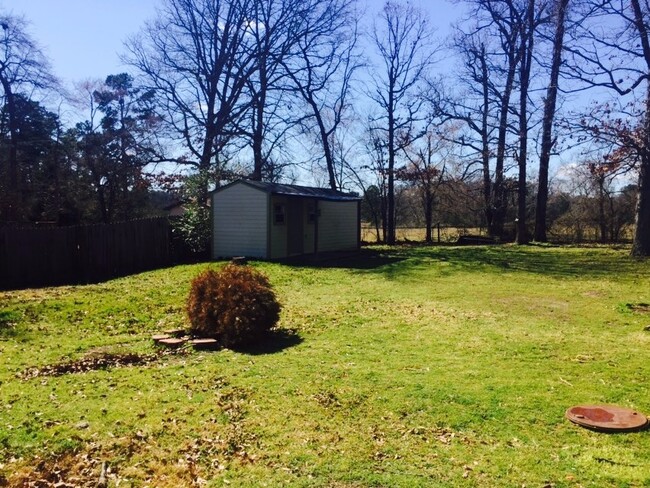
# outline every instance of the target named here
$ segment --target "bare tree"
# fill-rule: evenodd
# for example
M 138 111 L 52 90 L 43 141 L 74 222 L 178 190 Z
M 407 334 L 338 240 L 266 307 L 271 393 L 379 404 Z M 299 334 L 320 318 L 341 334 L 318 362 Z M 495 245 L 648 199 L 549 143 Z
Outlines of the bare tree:
M 387 154 L 387 230 L 386 243 L 395 244 L 395 165 L 398 154 L 418 136 L 416 126 L 422 119 L 424 101 L 419 92 L 433 63 L 437 49 L 432 41 L 433 30 L 423 12 L 407 2 L 402 4 L 389 0 L 384 6 L 380 16 L 380 22 L 375 24 L 372 37 L 378 53 L 381 65 L 375 77 L 375 86 L 371 97 L 380 109 L 381 114 L 377 121 L 377 128 L 385 133 Z
M 354 74 L 361 66 L 357 45 L 359 39 L 357 27 L 357 13 L 354 8 L 354 0 L 328 0 L 312 2 L 304 22 L 304 28 L 296 40 L 292 53 L 285 64 L 286 71 L 293 82 L 295 88 L 308 107 L 308 115 L 303 124 L 309 133 L 314 132 L 321 148 L 331 190 L 341 188 L 341 182 L 337 177 L 334 144 L 335 135 L 350 108 L 351 85 Z
M 507 198 L 504 169 L 506 154 L 511 97 L 515 88 L 517 68 L 521 61 L 520 36 L 522 21 L 520 12 L 513 0 L 494 2 L 487 0 L 477 0 L 477 15 L 484 15 L 482 23 L 478 25 L 479 30 L 495 28 L 494 34 L 498 41 L 499 51 L 497 55 L 502 58 L 501 70 L 504 78 L 502 87 L 497 93 L 499 112 L 498 118 L 496 155 L 492 199 L 493 222 L 488 227 L 491 235 L 499 236 L 503 235 L 507 203 Z
M 632 254 L 636 256 L 650 256 L 650 6 L 647 1 L 635 0 L 585 0 L 581 4 L 583 16 L 575 23 L 571 33 L 576 42 L 567 50 L 570 54 L 569 73 L 586 87 L 596 87 L 607 88 L 620 97 L 627 95 L 638 95 L 642 102 L 642 108 L 634 114 L 623 113 L 622 117 L 636 116 L 641 121 L 638 145 L 638 193 Z
M 462 69 L 458 85 L 466 89 L 454 94 L 444 93 L 440 84 L 431 87 L 430 96 L 433 111 L 443 122 L 454 121 L 461 122 L 465 126 L 464 130 L 460 130 L 450 133 L 451 141 L 458 146 L 464 160 L 468 161 L 461 179 L 475 177 L 477 165 L 482 181 L 481 191 L 483 204 L 482 211 L 489 228 L 493 220 L 491 161 L 494 153 L 495 111 L 492 106 L 498 106 L 493 94 L 495 90 L 490 72 L 487 45 L 487 40 L 478 35 L 470 35 L 459 32 L 455 41 L 455 49 L 459 52 L 462 59 Z
M 525 184 L 527 148 L 529 80 L 532 60 L 533 36 L 537 21 L 534 2 L 518 0 L 470 0 L 471 11 L 461 30 L 456 43 L 464 58 L 465 71 L 469 73 L 469 80 L 476 85 L 470 89 L 474 95 L 481 94 L 475 105 L 460 101 L 460 108 L 445 111 L 452 117 L 466 122 L 471 132 L 479 136 L 480 142 L 461 140 L 461 145 L 468 147 L 479 154 L 483 173 L 483 192 L 488 232 L 491 236 L 499 237 L 503 235 L 507 208 L 509 207 L 506 160 L 514 152 L 520 168 L 521 207 L 525 208 L 526 189 Z M 513 130 L 512 115 L 519 116 L 518 130 Z M 519 107 L 515 107 L 512 100 L 515 95 L 519 88 Z M 516 133 L 519 144 L 516 150 L 512 144 Z M 472 107 L 478 112 L 472 114 Z
M 221 151 L 236 133 L 241 120 L 250 109 L 252 102 L 245 89 L 258 68 L 259 55 L 251 31 L 251 23 L 255 16 L 252 0 L 165 0 L 156 20 L 148 23 L 141 33 L 126 44 L 129 53 L 125 60 L 142 73 L 145 87 L 155 90 L 172 134 L 181 141 L 190 154 L 180 161 L 191 165 L 202 174 L 215 174 L 218 180 Z M 208 181 L 199 187 L 200 201 L 206 201 Z
M 556 216 L 556 231 L 564 238 L 568 237 L 567 232 L 573 233 L 573 239 L 582 240 L 592 232 L 593 237 L 603 243 L 619 241 L 623 229 L 633 225 L 634 215 L 631 186 L 621 187 L 621 181 L 625 181 L 627 169 L 617 157 L 604 158 L 602 153 L 594 154 L 594 159 L 587 159 L 565 168 L 563 184 L 565 191 L 563 196 L 566 202 L 562 213 Z
M 374 181 L 370 186 L 364 188 L 364 203 L 367 208 L 375 227 L 377 242 L 387 242 L 387 223 L 388 163 L 387 146 L 382 133 L 371 124 L 367 131 L 367 136 L 365 145 L 367 153 L 370 159 L 367 165 L 364 165 L 361 169 L 371 174 Z M 361 178 L 359 178 L 360 183 L 363 183 Z
M 297 119 L 285 108 L 295 103 L 292 99 L 289 84 L 285 79 L 284 64 L 301 31 L 301 20 L 309 10 L 304 2 L 296 0 L 253 0 L 254 21 L 250 23 L 250 31 L 257 59 L 255 72 L 248 82 L 251 99 L 251 113 L 246 119 L 249 123 L 244 130 L 250 139 L 253 155 L 253 170 L 249 177 L 254 180 L 270 179 L 277 168 L 273 154 L 291 128 L 297 123 Z
M 588 165 L 588 170 L 591 182 L 596 188 L 597 192 L 597 198 L 596 196 L 598 210 L 597 214 L 598 216 L 597 220 L 600 233 L 600 242 L 605 243 L 609 241 L 611 235 L 609 223 L 612 219 L 608 219 L 606 206 L 609 200 L 611 208 L 612 196 L 612 186 L 611 182 L 616 176 L 616 171 L 620 168 L 615 164 L 599 162 L 590 162 Z
M 0 13 L 0 26 L 3 30 L 0 34 L 0 85 L 4 102 L 4 109 L 8 118 L 9 143 L 6 168 L 0 167 L 0 182 L 4 183 L 3 188 L 5 200 L 0 207 L 0 219 L 5 220 L 15 220 L 19 217 L 22 200 L 20 188 L 18 152 L 18 118 L 16 98 L 19 95 L 29 98 L 33 90 L 53 87 L 56 81 L 51 73 L 49 64 L 43 53 L 27 31 L 28 26 L 26 20 L 22 17 Z
M 516 244 L 525 244 L 529 242 L 527 219 L 527 161 L 528 157 L 529 103 L 534 44 L 536 29 L 543 20 L 542 17 L 545 10 L 543 1 L 540 7 L 536 6 L 536 0 L 528 0 L 521 8 L 519 82 L 519 150 L 517 156 L 518 170 L 517 204 L 516 233 Z
M 555 142 L 552 131 L 553 123 L 555 117 L 557 100 L 560 71 L 562 63 L 562 59 L 567 11 L 569 7 L 570 0 L 556 0 L 553 5 L 552 20 L 554 24 L 554 31 L 549 83 L 544 100 L 544 110 L 542 124 L 542 137 L 539 164 L 538 189 L 536 200 L 534 240 L 540 242 L 547 242 L 547 227 L 548 183 L 550 157 Z
M 434 241 L 432 233 L 434 209 L 436 203 L 437 191 L 444 182 L 448 160 L 451 156 L 451 141 L 454 137 L 450 134 L 443 134 L 443 132 L 454 132 L 458 128 L 450 124 L 448 127 L 442 128 L 430 127 L 423 138 L 416 143 L 406 148 L 408 163 L 403 167 L 398 169 L 396 173 L 397 179 L 407 182 L 417 190 L 420 199 L 425 220 L 425 242 L 430 243 Z

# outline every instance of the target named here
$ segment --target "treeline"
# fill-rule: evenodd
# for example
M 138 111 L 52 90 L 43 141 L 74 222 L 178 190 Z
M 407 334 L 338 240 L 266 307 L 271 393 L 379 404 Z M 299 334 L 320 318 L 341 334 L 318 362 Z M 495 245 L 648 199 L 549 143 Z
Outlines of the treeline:
M 6 102 L 0 118 L 0 160 L 3 169 L 1 218 L 3 222 L 46 222 L 67 225 L 125 220 L 151 215 L 155 207 L 155 194 L 151 194 L 152 180 L 145 171 L 155 152 L 151 139 L 156 120 L 148 101 L 148 95 L 133 87 L 131 76 L 124 74 L 108 77 L 104 84 L 94 86 L 89 100 L 91 115 L 89 119 L 70 128 L 63 127 L 60 117 L 37 101 L 29 99 L 21 92 L 11 94 L 11 105 Z
M 557 183 L 549 194 L 547 210 L 547 237 L 554 242 L 595 242 L 606 243 L 629 242 L 633 237 L 637 185 L 629 185 L 619 188 L 600 184 L 582 174 L 570 174 L 562 181 Z M 410 185 L 399 185 L 396 192 L 396 229 L 424 229 L 422 237 L 427 242 L 437 242 L 437 229 L 457 229 L 460 234 L 488 233 L 481 211 L 481 186 L 479 181 L 455 180 L 448 179 L 433 194 L 434 202 L 431 213 L 427 215 L 422 190 Z M 381 242 L 386 231 L 381 212 L 382 205 L 378 187 L 372 186 L 367 189 L 362 202 L 362 219 L 368 229 L 365 233 L 365 240 Z M 508 206 L 503 232 L 498 239 L 511 242 L 516 238 L 517 200 L 516 181 L 510 181 L 508 187 L 506 199 Z M 535 215 L 535 200 L 530 200 L 526 209 L 527 218 L 531 222 Z M 527 190 L 533 196 L 538 190 L 535 184 L 530 184 Z
M 650 255 L 650 49 L 648 4 L 635 0 L 623 3 L 605 0 L 467 0 L 452 4 L 463 14 L 448 37 L 441 40 L 426 13 L 408 2 L 389 0 L 376 16 L 362 15 L 356 0 L 161 0 L 156 17 L 125 43 L 123 57 L 131 71 L 107 77 L 103 82 L 79 84 L 65 100 L 85 115 L 74 127 L 64 127 L 57 113 L 40 103 L 39 94 L 62 91 L 28 30 L 25 20 L 8 14 L 0 18 L 3 29 L 0 80 L 4 100 L 0 125 L 0 222 L 47 220 L 59 222 L 109 221 L 148 214 L 153 208 L 152 192 L 175 190 L 187 205 L 184 231 L 198 243 L 205 234 L 207 192 L 235 178 L 276 181 L 302 181 L 365 194 L 365 210 L 384 242 L 395 243 L 396 227 L 410 220 L 424 223 L 429 240 L 434 222 L 474 221 L 493 237 L 545 241 L 562 228 L 579 234 L 580 222 L 595 222 L 601 241 L 617 239 L 633 224 L 633 254 Z

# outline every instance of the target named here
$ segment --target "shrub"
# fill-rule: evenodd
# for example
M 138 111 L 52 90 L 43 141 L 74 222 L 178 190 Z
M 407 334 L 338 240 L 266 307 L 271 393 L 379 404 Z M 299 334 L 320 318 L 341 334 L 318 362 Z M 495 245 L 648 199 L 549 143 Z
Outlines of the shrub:
M 262 273 L 248 266 L 229 264 L 219 271 L 207 270 L 198 275 L 192 282 L 187 307 L 191 334 L 198 336 L 215 338 L 224 347 L 240 345 L 257 340 L 277 323 L 281 307 L 277 300 L 267 277 Z
M 206 253 L 210 248 L 211 231 L 210 208 L 190 202 L 185 205 L 185 212 L 182 216 L 171 219 L 172 232 L 175 239 L 185 243 L 185 245 L 192 253 Z

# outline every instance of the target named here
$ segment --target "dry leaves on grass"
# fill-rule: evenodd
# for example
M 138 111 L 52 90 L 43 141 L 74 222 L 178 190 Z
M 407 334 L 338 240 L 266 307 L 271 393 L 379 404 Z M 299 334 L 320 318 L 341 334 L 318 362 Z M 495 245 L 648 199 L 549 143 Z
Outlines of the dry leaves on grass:
M 231 463 L 250 464 L 257 461 L 257 455 L 250 451 L 257 450 L 257 436 L 247 430 L 242 422 L 223 424 L 215 422 L 204 425 L 204 430 L 193 435 L 176 447 L 168 445 L 155 435 L 140 431 L 116 438 L 106 443 L 88 443 L 79 449 L 56 455 L 38 455 L 28 459 L 16 459 L 3 466 L 5 477 L 0 476 L 0 486 L 18 486 L 26 488 L 104 488 L 108 486 L 130 486 L 134 483 L 162 487 L 191 486 L 203 486 L 206 481 L 222 474 Z
M 68 452 L 56 456 L 46 457 L 34 457 L 28 466 L 18 467 L 6 480 L 7 486 L 18 486 L 26 488 L 55 488 L 97 487 L 102 473 L 106 476 L 106 471 L 111 469 L 100 459 L 96 448 L 92 448 L 86 453 Z
M 90 353 L 75 361 L 68 361 L 40 367 L 31 367 L 20 373 L 16 376 L 24 380 L 44 376 L 60 376 L 66 374 L 76 373 L 120 367 L 135 366 L 140 366 L 152 363 L 166 356 L 184 354 L 188 354 L 182 350 L 162 350 L 156 353 L 148 354 L 126 353 L 111 353 L 107 352 L 97 353 Z

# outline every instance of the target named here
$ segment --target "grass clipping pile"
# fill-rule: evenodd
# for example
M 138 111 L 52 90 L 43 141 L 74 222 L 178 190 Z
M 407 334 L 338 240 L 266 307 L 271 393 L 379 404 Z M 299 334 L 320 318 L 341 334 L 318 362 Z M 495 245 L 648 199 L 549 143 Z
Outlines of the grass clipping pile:
M 198 337 L 215 338 L 222 347 L 233 347 L 251 344 L 258 341 L 277 324 L 281 308 L 267 276 L 249 266 L 230 264 L 218 271 L 207 270 L 198 275 L 192 282 L 187 305 L 187 311 L 190 324 L 190 333 Z

